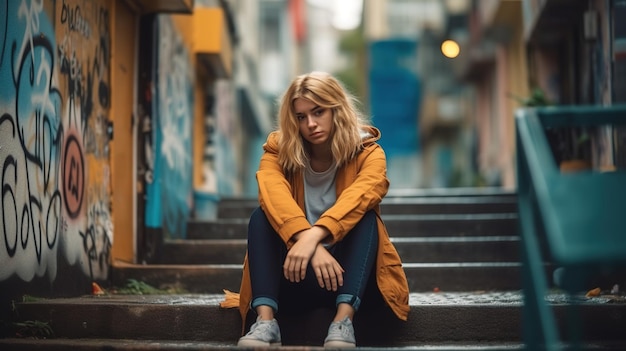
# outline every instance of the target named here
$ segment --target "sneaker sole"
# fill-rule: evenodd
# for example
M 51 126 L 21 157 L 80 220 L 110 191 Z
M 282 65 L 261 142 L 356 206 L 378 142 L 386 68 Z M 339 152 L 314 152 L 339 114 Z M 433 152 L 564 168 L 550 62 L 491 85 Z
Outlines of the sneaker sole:
M 357 346 L 353 343 L 351 343 L 344 341 L 332 340 L 324 343 L 324 347 L 332 348 L 330 347 L 337 348 L 352 348 Z
M 281 342 L 270 343 L 257 340 L 242 340 L 237 343 L 238 348 L 239 347 L 267 347 L 282 346 Z

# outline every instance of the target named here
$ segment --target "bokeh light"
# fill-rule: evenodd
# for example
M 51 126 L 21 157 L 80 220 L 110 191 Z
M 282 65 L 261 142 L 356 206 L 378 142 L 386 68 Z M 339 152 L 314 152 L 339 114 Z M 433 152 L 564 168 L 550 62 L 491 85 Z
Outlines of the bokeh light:
M 449 58 L 455 58 L 459 55 L 460 51 L 460 49 L 459 44 L 452 40 L 446 40 L 442 43 L 441 48 L 441 50 L 444 56 L 448 57 Z

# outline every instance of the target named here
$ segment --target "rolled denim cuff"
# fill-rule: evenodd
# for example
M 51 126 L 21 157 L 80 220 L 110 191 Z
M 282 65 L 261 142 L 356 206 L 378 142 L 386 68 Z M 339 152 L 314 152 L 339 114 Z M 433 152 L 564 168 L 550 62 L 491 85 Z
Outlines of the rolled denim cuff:
M 271 298 L 265 297 L 257 297 L 256 299 L 255 297 L 251 303 L 251 308 L 254 310 L 259 306 L 263 305 L 271 307 L 273 309 L 274 313 L 277 313 L 278 309 L 278 305 L 276 301 Z
M 336 299 L 336 305 L 338 305 L 341 303 L 346 303 L 351 305 L 355 310 L 356 311 L 358 311 L 359 307 L 360 307 L 361 299 L 357 296 L 349 294 L 339 294 Z

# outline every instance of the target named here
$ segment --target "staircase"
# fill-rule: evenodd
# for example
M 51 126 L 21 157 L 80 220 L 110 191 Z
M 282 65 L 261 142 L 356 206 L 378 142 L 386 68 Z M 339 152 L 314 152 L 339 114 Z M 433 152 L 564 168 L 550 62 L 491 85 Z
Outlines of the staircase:
M 386 310 L 361 311 L 355 319 L 358 346 L 418 350 L 468 350 L 522 349 L 522 307 L 523 301 L 515 193 L 496 190 L 452 190 L 419 190 L 391 192 L 382 202 L 381 211 L 393 242 L 402 258 L 411 289 L 409 322 L 400 322 Z M 109 295 L 24 302 L 16 305 L 17 321 L 48 321 L 57 338 L 46 340 L 18 339 L 0 339 L 0 349 L 21 350 L 98 350 L 103 349 L 136 350 L 168 349 L 183 350 L 233 349 L 240 334 L 240 317 L 237 309 L 223 309 L 219 307 L 223 289 L 238 291 L 246 245 L 247 218 L 257 204 L 255 199 L 224 199 L 219 206 L 218 220 L 211 222 L 189 221 L 188 239 L 164 241 L 159 264 L 137 265 L 114 263 L 112 286 L 123 286 L 130 278 L 164 289 L 173 289 L 186 292 L 169 295 Z M 585 330 L 581 337 L 588 349 L 625 349 L 626 303 L 618 299 L 599 297 L 585 300 L 581 307 Z M 320 346 L 334 311 L 318 310 L 303 318 L 285 314 L 279 317 L 284 345 Z M 548 296 L 559 320 L 565 321 L 572 298 L 555 293 Z M 293 346 L 297 350 L 307 347 Z

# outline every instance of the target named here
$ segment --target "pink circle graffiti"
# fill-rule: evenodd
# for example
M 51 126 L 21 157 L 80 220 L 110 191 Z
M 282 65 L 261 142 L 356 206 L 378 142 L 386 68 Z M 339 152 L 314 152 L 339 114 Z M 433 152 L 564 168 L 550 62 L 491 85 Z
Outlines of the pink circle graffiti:
M 80 213 L 82 205 L 84 190 L 84 161 L 81 147 L 75 135 L 69 135 L 65 145 L 65 149 L 63 161 L 63 196 L 67 212 L 71 218 L 76 218 Z

